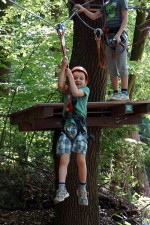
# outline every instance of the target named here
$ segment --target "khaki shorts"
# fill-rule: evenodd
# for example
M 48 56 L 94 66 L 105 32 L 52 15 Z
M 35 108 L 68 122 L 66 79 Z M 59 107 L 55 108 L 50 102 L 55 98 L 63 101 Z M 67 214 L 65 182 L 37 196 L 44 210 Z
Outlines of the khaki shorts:
M 116 50 L 111 49 L 108 45 L 106 45 L 106 49 L 107 65 L 108 71 L 111 77 L 116 76 L 123 76 L 128 75 L 127 55 L 127 34 L 124 32 L 122 33 L 123 43 L 126 47 L 126 48 L 123 52 L 123 47 L 121 45 L 117 45 L 116 48 Z

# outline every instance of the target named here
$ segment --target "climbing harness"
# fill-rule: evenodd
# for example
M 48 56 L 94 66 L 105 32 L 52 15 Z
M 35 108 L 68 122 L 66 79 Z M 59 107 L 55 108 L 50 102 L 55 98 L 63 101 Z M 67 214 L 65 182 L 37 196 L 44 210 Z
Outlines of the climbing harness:
M 65 114 L 62 118 L 62 132 L 68 137 L 72 144 L 73 142 L 80 133 L 83 135 L 84 135 L 86 134 L 86 130 L 85 131 L 84 127 L 86 128 L 86 119 L 84 117 L 80 116 L 77 115 L 75 111 L 71 112 L 65 112 Z M 68 136 L 67 130 L 66 132 L 67 127 L 65 127 L 66 121 L 69 119 L 73 119 L 75 122 L 75 124 L 77 131 L 76 135 L 73 137 L 72 138 L 69 134 Z
M 122 50 L 118 53 L 116 55 L 115 49 L 116 51 L 117 42 L 115 38 L 114 37 L 117 32 L 119 28 L 117 29 L 113 29 L 113 30 L 106 28 L 103 29 L 104 35 L 105 44 L 110 48 L 112 55 L 112 59 L 123 53 L 126 49 L 126 47 L 124 43 L 122 43 L 126 41 L 125 40 L 122 35 L 120 36 L 121 40 L 119 43 L 120 46 L 122 46 Z M 125 32 L 124 30 L 123 32 Z

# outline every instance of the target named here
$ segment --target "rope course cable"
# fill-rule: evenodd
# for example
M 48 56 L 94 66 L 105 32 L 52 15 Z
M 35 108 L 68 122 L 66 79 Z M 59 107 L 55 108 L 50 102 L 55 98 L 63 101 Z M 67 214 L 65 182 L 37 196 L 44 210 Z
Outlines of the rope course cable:
M 129 5 L 128 9 L 129 7 L 129 9 L 140 10 L 146 11 L 150 13 L 150 8 L 144 8 L 139 6 Z
M 36 17 L 42 20 L 46 23 L 50 25 L 51 25 L 51 23 L 40 16 L 31 11 L 27 9 L 21 5 L 11 0 L 7 0 L 9 1 L 17 6 L 22 9 Z

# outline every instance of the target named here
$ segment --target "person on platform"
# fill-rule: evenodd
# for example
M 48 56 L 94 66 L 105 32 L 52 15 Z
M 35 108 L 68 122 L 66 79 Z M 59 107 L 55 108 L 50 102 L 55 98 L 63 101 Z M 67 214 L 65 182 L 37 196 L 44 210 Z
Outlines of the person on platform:
M 105 24 L 104 31 L 105 38 L 106 52 L 108 71 L 110 75 L 112 86 L 114 92 L 112 98 L 111 96 L 110 100 L 129 100 L 128 89 L 128 77 L 127 54 L 127 34 L 125 30 L 127 25 L 128 19 L 128 1 L 126 0 L 111 0 L 106 4 L 99 10 L 95 12 L 92 12 L 88 10 L 81 5 L 76 3 L 75 7 L 78 11 L 78 13 L 83 13 L 88 17 L 93 20 L 95 20 L 104 15 L 105 19 Z M 119 76 L 121 79 L 121 91 L 119 91 Z M 113 47 L 112 45 L 113 42 Z

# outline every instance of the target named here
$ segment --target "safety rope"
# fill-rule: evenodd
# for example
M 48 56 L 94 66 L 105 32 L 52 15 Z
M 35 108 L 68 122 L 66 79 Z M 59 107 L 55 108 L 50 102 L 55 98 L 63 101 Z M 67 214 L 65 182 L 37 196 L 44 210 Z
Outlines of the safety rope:
M 38 15 L 27 9 L 21 5 L 17 3 L 12 0 L 7 0 L 9 1 L 17 6 L 22 9 L 29 13 L 42 20 L 46 23 L 50 25 L 51 25 L 51 23 Z
M 95 38 L 97 46 L 98 57 L 98 61 L 99 61 L 100 68 L 106 68 L 107 63 L 107 59 L 106 57 L 104 43 L 103 45 L 102 40 L 101 38 L 103 34 L 103 33 L 102 29 L 98 28 L 94 30 Z M 100 52 L 101 54 L 100 50 L 102 50 L 102 53 L 104 57 L 103 58 L 103 62 L 102 64 L 101 60 L 102 57 L 99 56 L 101 56 Z
M 127 45 L 129 46 L 133 46 L 138 44 L 144 40 L 147 36 L 147 35 L 149 32 L 149 30 L 150 28 L 148 29 L 147 30 L 146 36 L 145 34 L 142 38 L 135 42 L 130 44 Z
M 65 39 L 65 29 L 66 31 L 65 23 L 60 23 L 62 24 L 56 24 L 55 27 L 57 32 L 60 39 L 61 44 L 62 48 L 62 52 L 64 57 L 67 56 L 66 54 Z
M 149 13 L 150 12 L 150 8 L 145 8 L 138 6 L 129 5 L 128 7 L 129 9 L 140 10 L 147 11 Z

